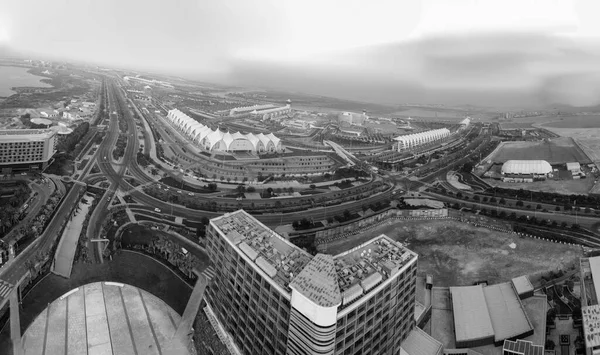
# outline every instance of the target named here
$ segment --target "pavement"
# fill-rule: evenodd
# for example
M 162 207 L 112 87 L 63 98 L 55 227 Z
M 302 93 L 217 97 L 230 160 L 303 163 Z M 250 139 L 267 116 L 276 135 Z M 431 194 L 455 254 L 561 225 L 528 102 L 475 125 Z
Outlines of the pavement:
M 79 212 L 75 212 L 74 215 L 68 223 L 59 242 L 56 253 L 52 270 L 56 274 L 69 279 L 71 272 L 76 251 L 81 231 L 82 226 L 90 209 L 93 202 L 93 198 L 86 196 L 87 203 L 79 202 L 78 206 L 81 210 Z

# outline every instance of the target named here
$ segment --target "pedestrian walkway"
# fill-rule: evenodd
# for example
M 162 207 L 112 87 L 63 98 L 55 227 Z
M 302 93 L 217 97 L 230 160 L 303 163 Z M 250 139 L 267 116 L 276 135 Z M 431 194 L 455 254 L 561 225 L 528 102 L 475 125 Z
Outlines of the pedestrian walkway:
M 85 199 L 87 203 L 80 201 L 78 207 L 80 211 L 75 210 L 65 229 L 58 245 L 52 269 L 52 272 L 58 275 L 66 278 L 70 277 L 71 272 L 76 250 L 83 225 L 90 208 L 94 199 L 86 195 Z

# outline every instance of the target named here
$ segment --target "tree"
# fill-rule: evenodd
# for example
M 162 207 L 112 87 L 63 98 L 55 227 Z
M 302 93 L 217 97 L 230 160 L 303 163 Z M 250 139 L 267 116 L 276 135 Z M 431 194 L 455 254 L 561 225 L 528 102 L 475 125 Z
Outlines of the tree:
M 506 200 L 503 198 L 501 198 L 499 202 L 500 204 L 505 205 L 506 204 Z
M 316 189 L 316 185 L 314 184 L 312 184 L 308 187 L 311 187 L 309 188 L 313 190 Z
M 463 196 L 464 195 L 460 192 L 459 191 L 456 195 L 457 198 L 462 198 Z
M 346 209 L 345 211 L 344 209 L 343 216 L 345 221 L 349 220 L 351 216 L 351 215 L 350 211 Z
M 552 340 L 548 339 L 547 341 L 546 339 L 545 348 L 547 350 L 554 350 L 555 348 L 555 344 Z
M 491 197 L 490 200 L 491 203 L 496 203 L 497 201 L 498 200 L 494 197 Z
M 517 200 L 516 204 L 514 204 L 518 207 L 522 207 L 524 204 L 522 200 Z
M 536 206 L 536 210 L 538 210 L 542 209 L 542 205 L 541 204 L 537 204 Z
M 559 212 L 561 210 L 560 206 L 556 206 L 555 209 L 555 211 Z

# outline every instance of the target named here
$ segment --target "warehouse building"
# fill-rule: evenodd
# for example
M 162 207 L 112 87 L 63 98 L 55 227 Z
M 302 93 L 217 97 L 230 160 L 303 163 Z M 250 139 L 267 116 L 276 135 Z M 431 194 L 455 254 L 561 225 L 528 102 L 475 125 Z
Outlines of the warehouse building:
M 476 347 L 491 344 L 502 345 L 505 339 L 523 338 L 533 334 L 534 329 L 515 289 L 511 282 L 482 287 L 483 285 L 459 287 L 450 287 L 450 291 L 454 316 L 454 325 L 457 348 Z
M 213 129 L 200 123 L 179 110 L 176 109 L 168 111 L 167 118 L 194 143 L 208 151 L 261 153 L 270 152 L 280 152 L 282 149 L 281 140 L 271 133 L 265 135 L 264 133 L 257 134 L 249 133 L 243 134 L 239 132 L 234 133 L 224 132 L 218 129 Z
M 207 232 L 207 254 L 215 263 L 216 274 L 206 290 L 207 312 L 213 315 L 227 334 L 222 339 L 229 339 L 229 345 L 244 354 L 399 354 L 404 341 L 414 328 L 417 260 L 416 254 L 383 234 L 344 253 L 335 256 L 324 254 L 311 255 L 286 240 L 244 211 L 240 210 L 211 220 Z M 408 343 L 409 350 L 415 347 Z
M 501 171 L 502 181 L 507 182 L 531 182 L 539 180 L 544 180 L 547 178 L 552 176 L 552 167 L 546 160 L 507 160 L 502 166 Z
M 393 139 L 398 142 L 395 146 L 397 151 L 400 152 L 408 150 L 426 144 L 442 140 L 451 135 L 450 131 L 446 128 L 441 128 L 417 133 L 399 136 Z
M 23 129 L 21 130 L 0 130 L 0 168 L 3 174 L 7 174 L 19 171 L 42 170 L 46 168 L 52 156 L 56 153 L 57 140 L 55 131 L 51 129 Z

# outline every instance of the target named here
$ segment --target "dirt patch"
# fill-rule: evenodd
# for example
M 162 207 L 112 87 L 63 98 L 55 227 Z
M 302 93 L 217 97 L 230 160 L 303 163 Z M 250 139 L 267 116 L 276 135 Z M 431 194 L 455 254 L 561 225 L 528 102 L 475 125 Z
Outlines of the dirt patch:
M 559 244 L 526 238 L 520 238 L 516 235 L 498 232 L 450 220 L 436 220 L 432 221 L 402 221 L 386 224 L 368 232 L 355 236 L 351 240 L 337 241 L 327 246 L 327 252 L 334 255 L 366 241 L 380 234 L 385 234 L 394 239 L 404 243 L 419 255 L 418 266 L 419 274 L 433 274 L 435 286 L 446 286 L 469 285 L 476 281 L 486 280 L 490 283 L 503 282 L 524 274 L 536 276 L 546 272 L 569 268 L 573 263 L 577 263 L 582 252 L 580 247 Z M 512 243 L 516 244 L 516 248 L 510 248 Z

